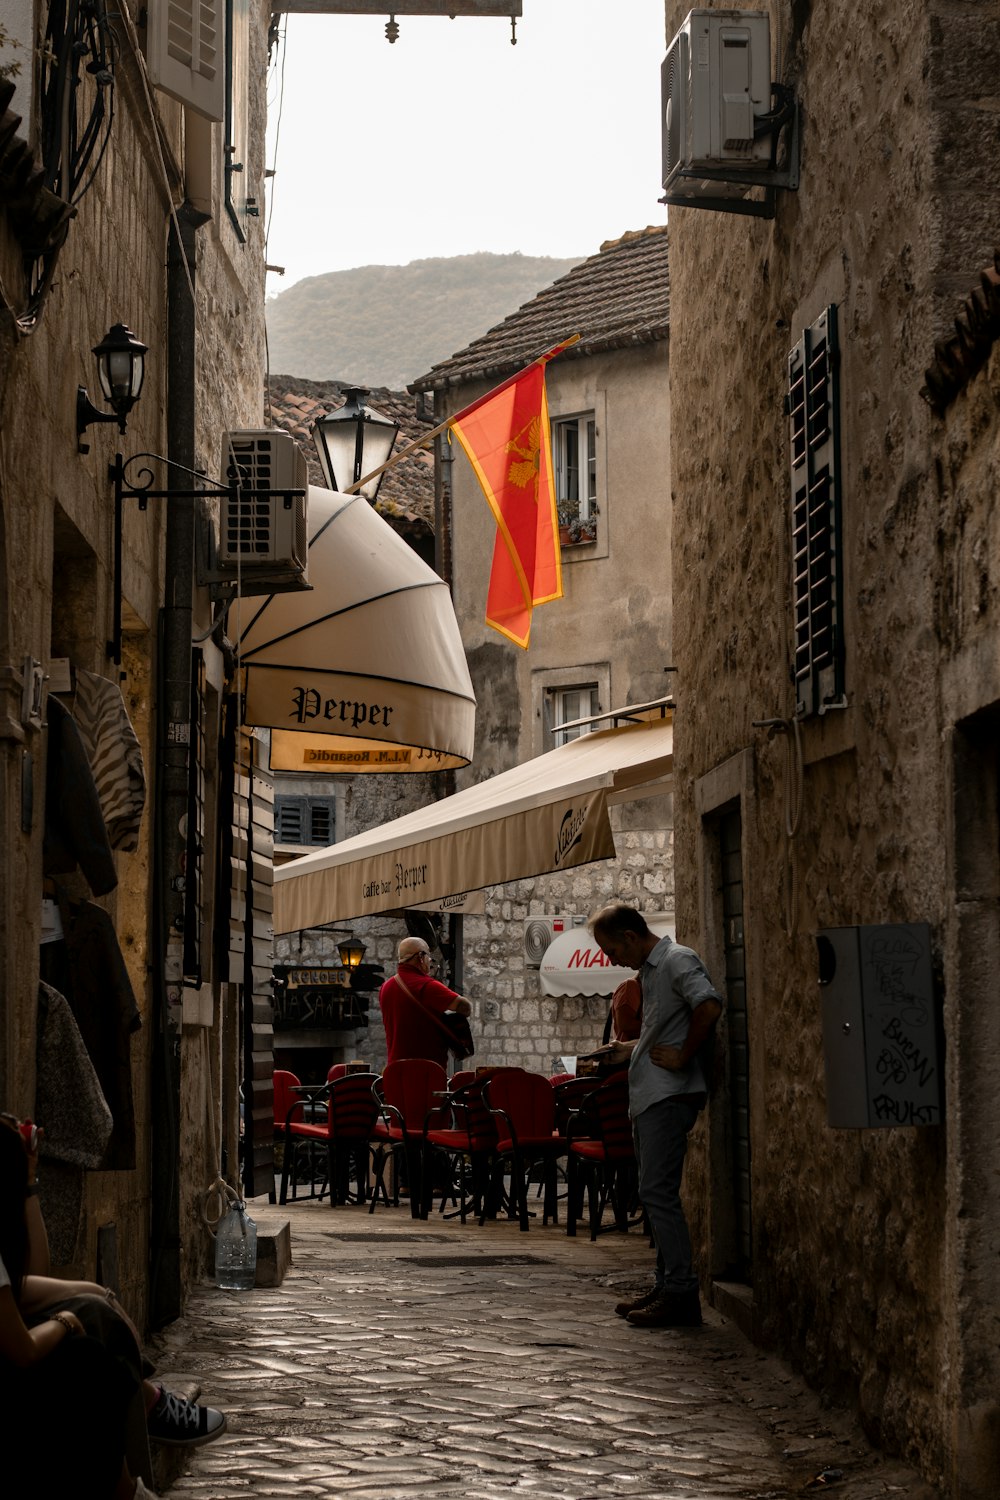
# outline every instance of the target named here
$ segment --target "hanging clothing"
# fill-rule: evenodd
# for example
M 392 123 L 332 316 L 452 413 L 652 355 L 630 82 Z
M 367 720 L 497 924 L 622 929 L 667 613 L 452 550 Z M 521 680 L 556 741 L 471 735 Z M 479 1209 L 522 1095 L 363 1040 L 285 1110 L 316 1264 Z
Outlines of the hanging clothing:
M 103 895 L 114 889 L 118 882 L 113 855 L 93 775 L 80 732 L 66 707 L 57 697 L 50 695 L 46 707 L 47 729 L 46 795 L 43 847 L 43 873 L 47 876 L 72 873 L 78 865 L 94 894 Z
M 91 672 L 76 668 L 74 691 L 69 706 L 87 753 L 112 848 L 130 852 L 136 850 L 145 800 L 146 784 L 141 747 L 129 716 L 118 684 Z
M 63 901 L 60 908 L 65 940 L 44 945 L 40 955 L 41 976 L 66 997 L 113 1120 L 113 1129 L 99 1164 L 101 1170 L 129 1170 L 135 1168 L 135 1127 L 131 1065 L 131 1036 L 141 1025 L 141 1017 L 111 917 L 93 902 L 75 903 Z
M 44 1128 L 40 1149 L 39 1178 L 42 1205 L 54 1264 L 64 1265 L 74 1261 L 81 1219 L 84 1170 L 100 1167 L 115 1123 L 67 1000 L 49 984 L 39 984 L 37 1020 L 35 1118 Z

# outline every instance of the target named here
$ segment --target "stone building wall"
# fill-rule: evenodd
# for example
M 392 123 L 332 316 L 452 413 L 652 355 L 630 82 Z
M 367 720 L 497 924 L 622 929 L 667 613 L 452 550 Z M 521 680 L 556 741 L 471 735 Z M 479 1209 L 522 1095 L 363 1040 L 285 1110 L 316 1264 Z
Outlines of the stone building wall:
M 716 893 L 720 814 L 738 806 L 742 817 L 750 1066 L 753 1318 L 762 1338 L 789 1351 L 812 1379 L 855 1399 L 873 1434 L 967 1497 L 989 1493 L 970 1477 L 992 1439 L 955 1376 L 973 1306 L 988 1317 L 989 1299 L 972 1291 L 966 1247 L 941 1218 L 955 1211 L 981 1116 L 960 1104 L 961 1062 L 948 1060 L 947 1129 L 836 1131 L 827 1126 L 815 932 L 827 926 L 906 921 L 930 923 L 949 1049 L 964 1032 L 956 951 L 950 707 L 942 693 L 972 635 L 995 641 L 988 428 L 995 425 L 995 399 L 982 395 L 961 441 L 940 436 L 920 389 L 936 340 L 987 260 L 997 226 L 998 191 L 988 163 L 995 146 L 1000 7 L 852 3 L 769 5 L 775 76 L 792 85 L 803 108 L 802 177 L 798 193 L 780 193 L 773 222 L 685 208 L 671 209 L 673 585 L 678 712 L 675 734 L 677 925 L 718 969 L 724 944 Z M 840 386 L 846 706 L 801 723 L 801 822 L 787 837 L 789 778 L 794 776 L 789 459 L 783 403 L 789 350 L 827 306 L 836 304 L 841 332 Z M 732 1277 L 732 1143 L 722 1095 L 697 1143 L 689 1174 L 702 1265 L 711 1276 Z M 954 701 L 980 709 L 997 696 L 979 644 Z M 667 3 L 667 36 L 672 36 L 688 7 Z M 773 736 L 754 722 L 778 717 L 789 729 Z M 959 1119 L 969 1122 L 964 1146 L 953 1144 Z M 975 461 L 962 450 L 977 437 Z
M 611 900 L 622 899 L 646 912 L 673 916 L 673 844 L 669 797 L 645 805 L 658 807 L 659 826 L 649 826 L 655 818 L 644 817 L 645 826 L 636 828 L 627 808 L 612 810 L 617 857 L 558 874 L 545 875 L 487 889 L 485 915 L 464 917 L 464 991 L 472 1002 L 477 1065 L 518 1066 L 546 1074 L 563 1071 L 562 1057 L 589 1052 L 601 1043 L 610 997 L 550 997 L 543 994 L 538 968 L 524 961 L 523 926 L 530 916 L 572 914 L 586 919 Z
M 263 221 L 251 220 L 244 246 L 217 210 L 223 158 L 222 126 L 202 126 L 166 96 L 153 92 L 153 116 L 132 46 L 136 28 L 118 15 L 114 121 L 110 142 L 71 221 L 49 295 L 32 331 L 19 331 L 14 319 L 22 311 L 21 248 L 6 212 L 0 215 L 0 654 L 6 704 L 20 704 L 8 687 L 27 655 L 43 662 L 68 654 L 78 666 L 114 678 L 106 653 L 112 610 L 112 495 L 107 466 L 115 451 L 166 453 L 169 388 L 166 267 L 171 205 L 182 206 L 198 138 L 216 158 L 213 225 L 199 231 L 197 420 L 198 461 L 211 473 L 218 469 L 222 429 L 262 422 L 263 310 Z M 138 851 L 116 856 L 119 886 L 101 901 L 112 917 L 144 1022 L 130 1048 L 138 1130 L 136 1171 L 87 1175 L 81 1251 L 71 1266 L 76 1275 L 95 1275 L 97 1226 L 116 1225 L 121 1293 L 138 1322 L 145 1321 L 150 1208 L 151 1064 L 154 1049 L 152 907 L 157 731 L 157 628 L 160 605 L 177 580 L 164 578 L 167 504 L 126 502 L 123 545 L 123 696 L 141 743 L 147 775 L 147 799 Z M 0 1095 L 5 1108 L 31 1113 L 34 1099 L 35 1008 L 41 887 L 41 835 L 45 782 L 43 734 L 28 731 L 23 740 L 5 724 L 0 740 L 3 860 L 0 864 L 2 1071 Z M 210 1074 L 210 1097 L 220 1098 L 222 1062 L 218 1030 L 196 1028 L 183 1036 L 183 1108 L 188 1125 L 180 1162 L 185 1275 L 200 1272 L 205 1232 L 195 1205 L 218 1167 L 207 1160 L 202 1073 Z M 77 453 L 76 388 L 83 385 L 101 406 L 92 348 L 117 320 L 127 323 L 149 348 L 144 389 L 122 437 L 113 425 L 90 427 L 87 453 Z M 252 77 L 262 80 L 251 105 L 251 174 L 263 185 L 264 78 L 268 11 L 258 8 L 251 23 Z M 222 654 L 207 641 L 210 677 L 221 688 Z M 207 598 L 195 610 L 203 631 L 211 621 Z M 29 783 L 35 794 L 30 818 L 23 809 Z M 82 73 L 81 98 L 95 85 Z M 235 1099 L 235 1057 L 230 1092 Z

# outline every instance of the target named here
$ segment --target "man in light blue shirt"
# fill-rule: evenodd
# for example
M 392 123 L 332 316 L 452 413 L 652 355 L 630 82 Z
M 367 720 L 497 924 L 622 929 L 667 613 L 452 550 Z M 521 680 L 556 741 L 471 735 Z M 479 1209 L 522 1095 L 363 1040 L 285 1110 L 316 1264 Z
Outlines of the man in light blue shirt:
M 642 1025 L 638 1041 L 613 1043 L 601 1053 L 612 1062 L 628 1063 L 630 1109 L 639 1175 L 639 1193 L 658 1249 L 655 1286 L 640 1299 L 618 1304 L 616 1311 L 637 1326 L 697 1326 L 701 1321 L 698 1281 L 692 1269 L 690 1237 L 679 1194 L 688 1135 L 707 1096 L 707 1085 L 699 1055 L 711 1037 L 723 1003 L 697 954 L 665 937 L 659 938 L 650 930 L 640 912 L 622 903 L 615 903 L 600 910 L 589 924 L 598 944 L 614 965 L 638 970 L 643 993 Z

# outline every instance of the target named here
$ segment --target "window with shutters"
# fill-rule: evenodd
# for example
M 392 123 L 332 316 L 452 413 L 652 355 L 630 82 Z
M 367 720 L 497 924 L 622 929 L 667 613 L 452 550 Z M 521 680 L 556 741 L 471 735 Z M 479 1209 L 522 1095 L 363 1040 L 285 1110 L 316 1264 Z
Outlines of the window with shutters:
M 316 798 L 276 795 L 275 800 L 275 844 L 324 846 L 335 842 L 335 803 L 333 798 Z
M 221 122 L 225 117 L 226 94 L 225 23 L 225 0 L 147 0 L 147 64 L 153 85 L 210 120 Z
M 240 238 L 245 239 L 246 222 L 249 212 L 256 212 L 248 154 L 249 0 L 226 0 L 226 133 L 225 186 L 227 211 Z
M 792 666 L 798 718 L 821 713 L 843 704 L 844 666 L 839 421 L 839 356 L 836 306 L 830 306 L 802 337 L 788 357 L 789 377 L 787 399 L 791 477 L 791 517 L 794 629 Z

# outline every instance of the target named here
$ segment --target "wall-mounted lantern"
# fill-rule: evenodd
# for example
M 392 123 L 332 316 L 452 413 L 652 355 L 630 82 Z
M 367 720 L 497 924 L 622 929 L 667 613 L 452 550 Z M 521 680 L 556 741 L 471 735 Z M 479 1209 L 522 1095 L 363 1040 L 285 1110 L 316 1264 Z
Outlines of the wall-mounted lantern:
M 124 434 L 127 429 L 126 418 L 141 394 L 144 377 L 146 346 L 121 322 L 111 327 L 105 337 L 92 351 L 96 357 L 99 381 L 104 398 L 112 408 L 111 413 L 103 412 L 94 406 L 84 385 L 77 388 L 77 420 L 78 452 L 87 453 L 90 447 L 79 440 L 90 424 L 117 421 L 120 433 Z

